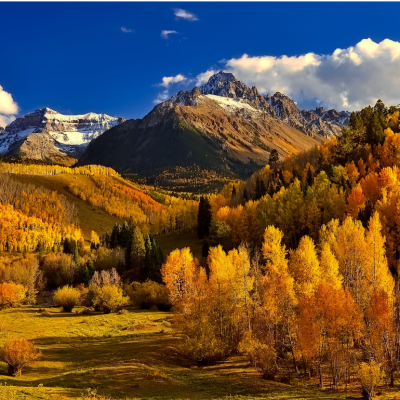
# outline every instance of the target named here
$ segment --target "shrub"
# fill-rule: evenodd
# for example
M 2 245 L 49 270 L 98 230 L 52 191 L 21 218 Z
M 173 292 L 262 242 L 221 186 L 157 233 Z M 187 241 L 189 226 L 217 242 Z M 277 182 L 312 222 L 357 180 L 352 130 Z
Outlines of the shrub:
M 125 261 L 124 252 L 121 248 L 116 248 L 111 250 L 104 247 L 100 247 L 96 253 L 96 258 L 94 262 L 94 267 L 96 271 L 109 270 L 114 269 L 118 269 Z
M 73 259 L 73 255 L 61 253 L 55 254 L 56 253 L 51 253 L 44 258 L 42 269 L 44 277 L 47 280 L 48 286 L 53 288 L 60 287 L 66 285 L 72 285 L 74 281 L 74 277 L 76 272 L 76 265 Z
M 149 280 L 144 283 L 134 282 L 129 286 L 127 288 L 127 292 L 133 304 L 138 307 L 143 308 L 149 309 L 156 306 L 159 310 L 168 311 L 172 305 L 169 299 L 169 292 L 166 286 Z
M 97 390 L 87 389 L 87 392 L 83 394 L 82 395 L 81 399 L 84 400 L 110 400 L 110 397 L 97 394 Z
M 113 285 L 107 285 L 105 286 L 96 288 L 94 293 L 93 304 L 105 313 L 115 312 L 127 305 L 129 301 L 128 297 L 123 295 L 123 291 L 120 287 Z
M 246 335 L 245 337 L 239 345 L 239 351 L 245 354 L 260 374 L 262 378 L 270 380 L 274 380 L 275 377 L 278 371 L 277 359 L 277 355 L 275 350 L 270 344 L 264 343 L 260 343 L 258 340 L 252 339 L 250 335 Z
M 25 298 L 26 293 L 26 289 L 22 285 L 13 283 L 2 283 L 0 286 L 0 309 L 2 309 L 19 305 Z
M 71 312 L 75 306 L 79 305 L 81 293 L 79 290 L 74 288 L 67 285 L 63 287 L 56 290 L 53 299 L 53 303 L 57 306 L 62 307 L 65 312 Z
M 19 376 L 24 368 L 31 363 L 36 360 L 40 357 L 40 353 L 37 349 L 32 343 L 25 339 L 9 338 L 2 349 L 0 353 L 3 360 L 7 363 L 8 367 L 8 371 L 9 375 Z
M 114 286 L 121 287 L 122 284 L 121 279 L 117 272 L 115 268 L 109 270 L 104 270 L 100 272 L 96 271 L 93 276 L 89 283 L 88 293 L 86 297 L 87 299 L 87 304 L 94 307 L 96 311 L 100 311 L 100 305 L 94 303 L 94 300 L 97 295 L 98 289 L 107 286 Z

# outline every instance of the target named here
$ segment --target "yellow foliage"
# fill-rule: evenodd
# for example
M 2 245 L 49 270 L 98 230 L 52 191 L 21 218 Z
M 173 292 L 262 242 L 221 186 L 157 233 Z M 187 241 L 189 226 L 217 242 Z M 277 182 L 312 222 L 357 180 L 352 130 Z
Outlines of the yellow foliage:
M 36 348 L 31 342 L 24 339 L 9 338 L 2 349 L 0 353 L 1 357 L 8 365 L 8 371 L 10 375 L 20 376 L 24 368 L 40 357 L 40 352 Z

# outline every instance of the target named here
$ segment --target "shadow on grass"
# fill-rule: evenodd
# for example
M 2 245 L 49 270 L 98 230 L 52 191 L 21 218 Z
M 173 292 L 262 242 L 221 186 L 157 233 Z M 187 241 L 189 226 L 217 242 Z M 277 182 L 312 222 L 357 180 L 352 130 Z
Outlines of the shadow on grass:
M 214 399 L 229 396 L 261 396 L 266 399 L 339 399 L 354 399 L 358 397 L 341 395 L 329 390 L 320 391 L 311 387 L 300 388 L 260 379 L 244 358 L 238 356 L 213 366 L 199 367 L 179 354 L 177 347 L 178 341 L 177 336 L 165 333 L 161 335 L 121 336 L 107 338 L 76 336 L 70 338 L 57 336 L 35 339 L 35 343 L 41 349 L 42 357 L 40 361 L 27 368 L 22 376 L 17 378 L 0 376 L 0 380 L 10 385 L 36 387 L 40 384 L 51 389 L 61 388 L 64 396 L 73 397 L 82 393 L 88 388 L 97 388 L 99 394 L 109 395 L 113 398 L 125 397 L 158 398 Z M 153 372 L 162 372 L 166 378 L 153 379 Z M 0 373 L 6 373 L 6 364 L 0 364 Z

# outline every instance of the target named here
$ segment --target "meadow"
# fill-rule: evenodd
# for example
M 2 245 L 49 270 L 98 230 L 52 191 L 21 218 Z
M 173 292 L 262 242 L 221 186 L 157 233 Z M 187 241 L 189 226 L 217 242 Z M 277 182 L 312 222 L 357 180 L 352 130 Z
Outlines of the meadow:
M 198 366 L 181 355 L 179 345 L 181 337 L 174 325 L 174 314 L 169 312 L 128 309 L 124 314 L 104 314 L 98 313 L 82 314 L 83 308 L 77 308 L 74 313 L 65 313 L 54 307 L 25 306 L 18 308 L 0 311 L 0 345 L 10 336 L 24 337 L 34 342 L 42 353 L 41 359 L 28 367 L 20 377 L 7 376 L 6 364 L 0 362 L 0 400 L 40 399 L 45 400 L 79 399 L 89 388 L 96 389 L 98 394 L 107 395 L 112 399 L 248 399 L 361 399 L 358 389 L 338 392 L 328 389 L 318 389 L 318 381 L 304 379 L 301 375 L 295 376 L 291 385 L 261 379 L 245 358 L 237 355 L 211 366 Z M 384 399 L 400 399 L 400 394 L 385 391 Z

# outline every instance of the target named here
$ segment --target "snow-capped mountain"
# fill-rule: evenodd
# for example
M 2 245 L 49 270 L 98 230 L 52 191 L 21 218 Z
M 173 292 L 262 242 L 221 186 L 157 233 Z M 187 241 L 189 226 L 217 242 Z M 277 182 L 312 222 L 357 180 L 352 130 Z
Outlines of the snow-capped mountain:
M 7 156 L 12 156 L 17 155 L 25 158 L 38 159 L 53 159 L 55 155 L 59 155 L 59 159 L 66 158 L 77 159 L 83 152 L 90 141 L 97 137 L 107 130 L 125 121 L 123 118 L 113 117 L 103 114 L 90 113 L 82 115 L 64 115 L 48 108 L 44 108 L 28 114 L 23 117 L 18 118 L 7 126 L 4 131 L 0 131 L 0 155 Z M 73 163 L 71 159 L 67 164 Z M 42 148 L 42 152 L 37 150 Z
M 287 96 L 278 92 L 273 95 L 269 94 L 265 96 L 259 94 L 256 87 L 250 88 L 235 78 L 232 73 L 220 72 L 212 76 L 207 83 L 199 87 L 199 91 L 204 94 L 233 99 L 237 101 L 251 105 L 254 109 L 262 111 L 273 117 L 277 118 L 291 126 L 310 136 L 321 135 L 328 138 L 334 136 L 340 135 L 342 127 L 347 124 L 349 120 L 350 113 L 344 111 L 340 112 L 333 110 L 326 111 L 322 108 L 308 111 L 304 110 L 300 111 L 292 100 Z M 218 99 L 215 96 L 214 100 Z
M 235 178 L 246 178 L 258 169 L 267 164 L 272 149 L 277 150 L 281 158 L 290 153 L 297 153 L 324 142 L 325 138 L 319 135 L 307 135 L 278 118 L 276 112 L 264 96 L 260 95 L 256 88 L 250 88 L 235 79 L 233 75 L 221 73 L 213 76 L 206 85 L 187 91 L 181 91 L 166 101 L 155 106 L 153 110 L 142 119 L 130 120 L 111 129 L 90 143 L 85 152 L 79 159 L 78 165 L 97 164 L 108 166 L 125 173 L 132 173 L 153 183 L 176 189 L 178 187 L 185 189 L 188 182 L 206 185 L 214 179 L 223 181 L 226 177 Z

